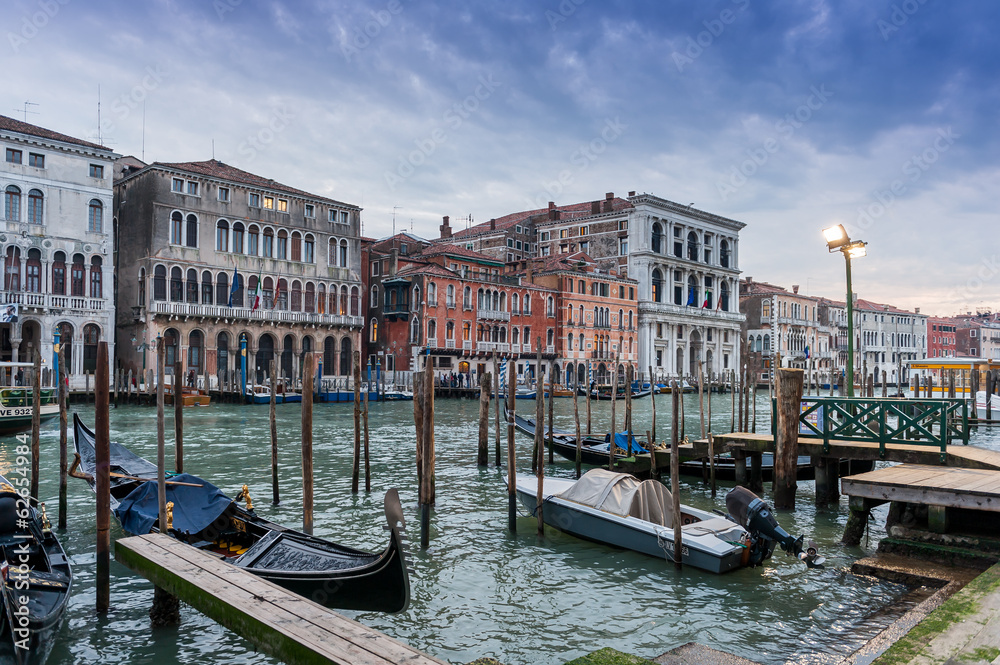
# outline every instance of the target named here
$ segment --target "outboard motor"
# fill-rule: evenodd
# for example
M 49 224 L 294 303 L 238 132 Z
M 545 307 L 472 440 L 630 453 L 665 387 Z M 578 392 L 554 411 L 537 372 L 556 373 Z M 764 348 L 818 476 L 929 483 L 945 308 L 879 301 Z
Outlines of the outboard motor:
M 811 567 L 821 564 L 825 559 L 818 556 L 816 545 L 810 541 L 807 547 L 803 548 L 803 536 L 795 538 L 785 531 L 773 516 L 772 509 L 761 499 L 745 488 L 737 486 L 726 495 L 726 505 L 730 518 L 749 531 L 751 541 L 749 545 L 750 552 L 749 565 L 755 566 L 771 556 L 776 544 L 780 544 L 782 549 L 804 561 Z

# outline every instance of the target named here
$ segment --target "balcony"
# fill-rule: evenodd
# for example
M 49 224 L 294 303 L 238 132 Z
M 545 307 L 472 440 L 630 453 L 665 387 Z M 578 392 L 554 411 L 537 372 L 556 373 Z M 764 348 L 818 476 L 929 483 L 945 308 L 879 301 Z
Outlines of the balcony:
M 448 349 L 454 349 L 456 345 L 454 339 L 446 339 L 445 342 L 445 348 Z
M 295 324 L 296 323 L 310 323 L 321 325 L 361 328 L 365 324 L 362 317 L 259 308 L 254 311 L 246 307 L 234 307 L 175 302 L 153 301 L 148 310 L 153 314 L 168 315 L 182 317 L 201 317 L 221 319 L 239 319 L 253 321 Z
M 471 340 L 467 340 L 463 341 L 462 347 L 464 351 L 471 351 L 473 347 L 472 342 Z
M 427 347 L 430 348 L 438 348 L 438 341 L 436 337 L 434 338 L 428 338 L 427 341 Z
M 67 309 L 85 311 L 105 311 L 107 300 L 102 298 L 90 298 L 78 296 L 65 296 L 33 292 L 5 291 L 0 293 L 0 300 L 5 304 L 19 304 L 26 308 L 59 309 Z
M 481 320 L 495 321 L 510 322 L 510 313 L 501 311 L 487 310 L 480 309 L 477 313 L 477 318 Z

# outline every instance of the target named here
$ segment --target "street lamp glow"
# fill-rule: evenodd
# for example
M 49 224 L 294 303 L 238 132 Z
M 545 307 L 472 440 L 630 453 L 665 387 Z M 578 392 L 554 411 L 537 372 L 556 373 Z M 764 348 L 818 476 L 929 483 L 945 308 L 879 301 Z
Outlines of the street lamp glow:
M 844 226 L 839 224 L 823 230 L 823 234 L 828 246 L 829 250 L 833 251 L 850 242 Z
M 866 243 L 862 242 L 856 242 L 851 244 L 851 246 L 847 248 L 847 252 L 851 259 L 865 257 L 867 253 L 866 247 Z

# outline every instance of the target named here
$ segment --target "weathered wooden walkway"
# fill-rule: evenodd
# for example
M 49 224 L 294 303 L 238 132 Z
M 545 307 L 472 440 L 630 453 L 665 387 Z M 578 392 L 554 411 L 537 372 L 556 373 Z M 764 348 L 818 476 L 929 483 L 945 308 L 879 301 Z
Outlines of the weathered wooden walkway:
M 447 665 L 441 661 L 252 574 L 162 534 L 153 534 L 119 539 L 114 547 L 118 561 L 255 645 L 259 649 L 287 663 L 325 663 L 365 665 Z
M 996 512 L 1000 512 L 1000 471 L 907 464 L 902 464 L 842 478 L 842 492 L 847 495 L 881 503 L 892 501 Z

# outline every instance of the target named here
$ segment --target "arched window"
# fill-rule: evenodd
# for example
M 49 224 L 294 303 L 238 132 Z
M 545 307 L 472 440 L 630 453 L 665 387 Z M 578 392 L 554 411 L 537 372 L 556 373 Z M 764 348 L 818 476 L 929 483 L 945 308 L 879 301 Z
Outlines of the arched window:
M 471 337 L 471 323 L 466 321 L 463 325 L 463 341 L 470 341 Z
M 471 287 L 465 286 L 463 293 L 463 309 L 471 309 Z
M 552 328 L 547 329 L 546 342 L 546 346 L 549 347 L 553 346 L 554 340 L 554 332 Z
M 728 240 L 723 239 L 720 243 L 720 265 L 726 268 L 730 267 L 730 248 Z
M 730 288 L 727 282 L 723 281 L 721 284 L 721 307 L 722 311 L 729 311 Z
M 624 328 L 624 311 L 621 309 L 619 309 L 618 316 L 618 326 L 619 330 L 625 329 Z
M 370 298 L 370 308 L 374 309 L 378 307 L 379 300 L 378 289 L 378 285 L 372 285 L 371 289 Z
M 688 279 L 688 294 L 687 305 L 696 307 L 699 305 L 698 300 L 698 285 L 697 278 L 692 274 Z
M 531 299 L 530 294 L 525 294 L 523 298 L 523 313 L 530 316 L 531 310 Z
M 288 260 L 288 233 L 284 230 L 279 230 L 277 236 L 276 258 L 283 260 Z
M 217 360 L 216 364 L 219 377 L 222 381 L 226 381 L 228 377 L 228 372 L 229 364 L 228 355 L 229 337 L 227 332 L 220 332 L 217 337 Z
M 96 233 L 103 233 L 103 204 L 97 199 L 92 199 L 89 204 L 88 227 L 88 231 Z
M 287 280 L 279 277 L 276 291 L 277 309 L 282 310 L 288 310 L 289 297 Z
M 85 293 L 85 271 L 84 256 L 81 254 L 74 254 L 73 259 L 73 263 L 71 269 L 71 296 L 84 297 Z
M 234 253 L 244 253 L 244 244 L 245 226 L 240 222 L 234 222 L 232 226 L 232 244 L 231 251 Z
M 434 319 L 430 319 L 427 324 L 427 329 L 428 345 L 436 345 L 436 322 Z
M 29 292 L 36 293 L 41 293 L 41 254 L 39 249 L 35 248 L 31 248 L 28 252 L 28 257 L 26 265 L 25 291 Z
M 429 282 L 427 287 L 428 289 L 427 296 L 427 306 L 432 307 L 437 306 L 437 302 L 436 285 L 434 282 Z
M 351 373 L 352 357 L 352 345 L 351 338 L 347 336 L 341 339 L 340 360 L 340 375 L 345 376 L 349 376 Z
M 100 256 L 93 256 L 91 261 L 90 274 L 90 298 L 103 298 L 102 276 L 103 276 L 102 260 Z
M 298 231 L 294 231 L 291 236 L 291 261 L 302 261 L 302 236 Z
M 572 332 L 568 334 L 568 348 L 569 350 L 573 350 L 573 348 L 574 336 Z
M 170 276 L 170 298 L 171 302 L 183 302 L 183 290 L 182 273 L 181 268 L 175 266 L 171 269 Z
M 414 311 L 418 310 L 420 306 L 420 286 L 414 286 L 412 293 L 412 304 L 411 309 Z
M 446 340 L 454 340 L 454 322 L 449 320 L 446 324 Z
M 221 306 L 228 304 L 229 292 L 228 274 L 224 272 L 220 272 L 217 276 L 216 283 L 216 304 Z
M 346 285 L 342 285 L 340 288 L 340 297 L 339 304 L 336 311 L 337 315 L 346 316 L 348 313 L 348 291 Z
M 336 362 L 337 358 L 336 351 L 336 339 L 332 336 L 327 336 L 324 341 L 323 362 L 324 372 L 329 375 L 333 375 L 336 374 Z
M 16 186 L 10 185 L 5 188 L 5 203 L 4 207 L 5 217 L 6 221 L 16 222 L 20 222 L 21 189 Z
M 315 300 L 316 304 L 315 310 L 321 314 L 328 313 L 326 289 L 325 285 L 321 283 L 317 287 L 317 291 Z
M 100 330 L 97 325 L 92 323 L 84 326 L 83 333 L 84 352 L 83 359 L 83 368 L 84 372 L 92 372 L 96 370 L 97 362 L 97 351 L 100 338 Z
M 260 230 L 257 225 L 249 225 L 247 233 L 247 255 L 256 256 L 259 254 L 259 246 Z
M 655 222 L 652 227 L 652 239 L 651 248 L 654 253 L 662 253 L 662 227 L 659 222 Z
M 519 344 L 519 329 L 513 326 L 511 334 L 511 340 L 512 344 Z
M 662 290 L 663 286 L 662 279 L 662 272 L 657 268 L 652 271 L 652 279 L 651 283 L 652 291 L 652 300 L 657 303 L 662 302 Z
M 554 301 L 553 296 L 548 296 L 546 302 L 546 317 L 555 317 Z
M 199 289 L 198 274 L 195 269 L 192 268 L 187 270 L 186 281 L 186 302 L 197 304 L 199 300 Z
M 186 232 L 185 243 L 187 247 L 196 248 L 198 247 L 198 218 L 193 214 L 188 214 L 186 221 Z
M 183 216 L 181 212 L 177 211 L 173 211 L 171 214 L 170 235 L 170 243 L 179 245 L 182 244 L 183 232 Z
M 515 315 L 519 313 L 518 306 L 519 308 L 519 295 L 516 293 L 511 293 L 511 303 L 512 313 Z
M 451 308 L 455 308 L 455 292 L 454 285 L 450 284 L 447 286 L 446 297 L 446 303 L 447 307 Z
M 376 319 L 372 318 L 369 323 L 370 333 L 370 337 L 369 341 L 372 343 L 376 343 L 378 340 L 378 324 Z
M 350 316 L 360 316 L 360 288 L 354 285 L 351 289 Z
M 307 282 L 305 288 L 304 311 L 308 313 L 312 313 L 316 311 L 315 303 L 316 299 L 315 286 L 313 282 Z
M 300 280 L 295 280 L 292 282 L 291 301 L 291 311 L 302 311 L 302 286 Z
M 202 373 L 203 347 L 203 337 L 200 331 L 194 330 L 189 335 L 188 354 L 187 365 L 189 371 L 193 371 L 196 375 Z
M 764 335 L 763 342 L 763 348 L 765 352 L 769 352 L 770 350 L 770 336 L 768 335 Z
M 235 290 L 231 289 L 230 294 L 233 307 L 244 307 L 244 295 L 245 291 L 244 284 L 244 278 L 242 274 L 237 273 L 234 278 L 233 283 Z
M 206 269 L 202 274 L 201 300 L 203 304 L 211 305 L 213 301 L 213 294 L 212 273 Z
M 28 197 L 28 219 L 29 223 L 39 225 L 43 224 L 43 193 L 37 189 L 30 189 Z
M 419 343 L 419 338 L 420 326 L 417 317 L 415 317 L 411 320 L 410 331 L 410 343 L 415 344 Z
M 158 265 L 154 268 L 153 291 L 153 301 L 161 301 L 166 300 L 166 268 L 162 265 Z
M 265 309 L 272 309 L 274 306 L 274 280 L 269 276 L 263 278 L 263 289 L 261 306 Z
M 217 224 L 217 234 L 216 251 L 225 252 L 229 251 L 229 226 L 228 221 L 224 219 L 220 219 Z
M 697 235 L 694 231 L 688 232 L 687 241 L 687 257 L 689 260 L 696 261 L 699 259 L 699 245 Z
M 345 268 L 349 267 L 348 254 L 348 243 L 346 239 L 341 239 L 339 245 L 339 257 L 338 266 Z
M 54 255 L 52 271 L 52 293 L 55 295 L 66 295 L 66 255 L 61 251 L 57 251 Z M 144 284 L 144 272 L 143 270 L 141 282 Z M 139 304 L 145 304 L 143 301 Z
M 274 249 L 274 231 L 270 228 L 264 228 L 262 249 L 261 256 L 269 258 L 273 257 Z
M 315 263 L 315 239 L 311 234 L 307 234 L 304 238 L 304 250 L 303 261 L 307 263 Z

